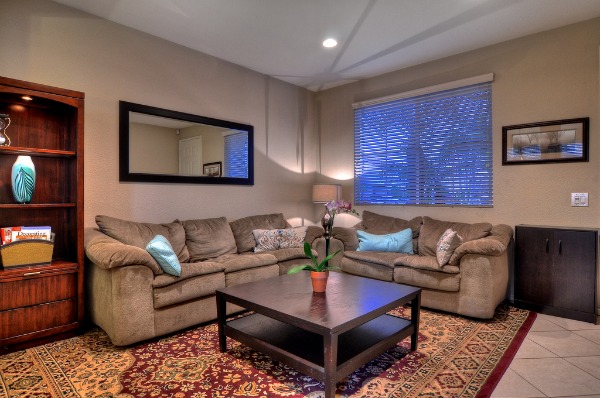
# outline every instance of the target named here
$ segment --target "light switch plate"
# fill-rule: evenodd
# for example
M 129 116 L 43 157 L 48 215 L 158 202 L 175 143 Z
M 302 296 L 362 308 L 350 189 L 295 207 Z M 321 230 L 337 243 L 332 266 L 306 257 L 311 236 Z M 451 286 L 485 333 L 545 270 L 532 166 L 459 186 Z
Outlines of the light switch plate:
M 574 207 L 587 207 L 589 206 L 588 199 L 588 193 L 571 193 L 571 206 Z

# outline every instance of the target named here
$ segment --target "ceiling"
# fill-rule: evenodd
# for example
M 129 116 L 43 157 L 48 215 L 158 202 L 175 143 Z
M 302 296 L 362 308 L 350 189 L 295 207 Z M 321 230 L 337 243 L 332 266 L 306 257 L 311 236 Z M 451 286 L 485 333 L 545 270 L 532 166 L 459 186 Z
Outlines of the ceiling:
M 320 90 L 524 36 L 600 16 L 600 0 L 93 0 L 53 0 L 60 3 L 248 68 L 314 91 Z M 321 46 L 322 40 L 333 36 L 339 43 L 337 47 L 328 49 Z

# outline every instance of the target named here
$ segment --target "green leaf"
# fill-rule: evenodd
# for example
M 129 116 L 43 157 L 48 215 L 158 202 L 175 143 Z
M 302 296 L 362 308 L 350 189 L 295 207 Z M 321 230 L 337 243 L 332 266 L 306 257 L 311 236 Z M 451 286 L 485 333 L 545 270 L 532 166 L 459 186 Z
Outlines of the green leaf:
M 311 270 L 312 267 L 309 265 L 299 265 L 293 267 L 289 270 L 288 270 L 287 274 L 295 274 L 301 272 L 299 271 L 307 270 Z

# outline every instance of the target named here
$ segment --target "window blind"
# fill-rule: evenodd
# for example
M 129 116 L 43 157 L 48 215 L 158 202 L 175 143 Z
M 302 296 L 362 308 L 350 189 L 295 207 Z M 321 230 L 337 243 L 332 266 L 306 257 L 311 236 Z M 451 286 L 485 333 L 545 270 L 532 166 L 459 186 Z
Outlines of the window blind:
M 356 107 L 354 113 L 355 135 L 355 164 L 354 199 L 356 204 L 435 205 L 460 206 L 493 206 L 491 81 L 412 97 L 374 103 Z
M 248 178 L 248 136 L 247 132 L 238 132 L 231 134 L 225 135 L 225 155 L 224 176 L 228 177 L 243 178 Z

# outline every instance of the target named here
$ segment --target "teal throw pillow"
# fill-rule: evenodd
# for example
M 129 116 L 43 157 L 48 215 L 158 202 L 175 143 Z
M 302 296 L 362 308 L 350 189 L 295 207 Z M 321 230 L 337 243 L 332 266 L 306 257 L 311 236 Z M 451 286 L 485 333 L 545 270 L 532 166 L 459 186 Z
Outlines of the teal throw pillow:
M 363 231 L 357 231 L 359 241 L 359 245 L 357 251 L 371 251 L 396 252 L 410 254 L 414 254 L 412 242 L 412 230 L 408 228 L 395 233 L 380 235 L 371 234 Z
M 146 249 L 151 256 L 156 260 L 164 272 L 176 276 L 181 276 L 181 266 L 177 257 L 169 241 L 163 235 L 157 235 L 147 244 Z

